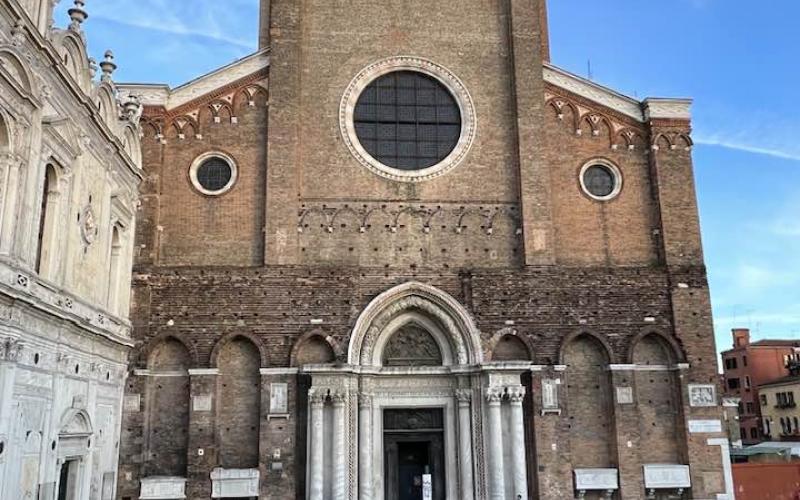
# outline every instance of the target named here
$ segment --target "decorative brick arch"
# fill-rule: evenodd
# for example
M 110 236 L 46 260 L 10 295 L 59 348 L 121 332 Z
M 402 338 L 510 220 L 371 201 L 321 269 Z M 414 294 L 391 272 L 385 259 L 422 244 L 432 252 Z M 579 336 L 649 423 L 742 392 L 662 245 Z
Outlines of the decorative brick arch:
M 535 351 L 533 344 L 527 335 L 522 334 L 517 330 L 513 328 L 504 328 L 497 331 L 486 344 L 485 354 L 486 356 L 486 361 L 493 361 L 495 349 L 501 340 L 506 337 L 513 337 L 519 340 L 524 346 L 527 352 L 527 357 L 526 361 L 534 361 Z
M 626 358 L 629 364 L 634 364 L 634 355 L 637 344 L 647 337 L 652 335 L 658 337 L 671 351 L 676 363 L 680 363 L 685 362 L 686 358 L 682 348 L 676 339 L 660 328 L 651 327 L 642 330 L 630 340 Z
M 448 294 L 432 286 L 417 282 L 409 282 L 391 289 L 379 295 L 364 309 L 356 322 L 351 335 L 348 351 L 348 364 L 353 365 L 377 366 L 376 357 L 379 353 L 379 341 L 383 341 L 384 333 L 389 324 L 408 313 L 426 318 L 436 325 L 441 338 L 446 341 L 451 351 L 452 363 L 459 365 L 477 365 L 483 362 L 479 331 L 469 313 L 458 301 Z
M 304 346 L 313 339 L 319 339 L 329 346 L 336 360 L 342 358 L 343 352 L 341 346 L 334 338 L 322 329 L 315 329 L 304 334 L 296 340 L 292 347 L 290 355 L 290 366 L 295 367 L 299 366 L 298 361 L 298 356 Z
M 162 343 L 168 340 L 174 340 L 180 343 L 187 350 L 191 364 L 190 368 L 196 368 L 200 366 L 199 354 L 195 346 L 187 340 L 183 334 L 170 332 L 157 335 L 148 341 L 140 352 L 139 361 L 140 366 L 147 367 L 151 356 L 155 348 Z
M 603 347 L 606 355 L 610 364 L 614 364 L 616 357 L 614 356 L 614 352 L 608 340 L 603 336 L 590 330 L 582 329 L 571 333 L 562 339 L 558 357 L 559 364 L 565 364 L 565 352 L 570 343 L 582 336 L 588 336 L 598 341 Z
M 209 366 L 213 368 L 218 368 L 217 359 L 222 348 L 228 343 L 239 338 L 245 339 L 252 343 L 258 352 L 261 366 L 263 368 L 268 367 L 268 358 L 266 350 L 259 338 L 247 332 L 233 332 L 225 335 L 217 341 L 212 350 L 210 357 Z

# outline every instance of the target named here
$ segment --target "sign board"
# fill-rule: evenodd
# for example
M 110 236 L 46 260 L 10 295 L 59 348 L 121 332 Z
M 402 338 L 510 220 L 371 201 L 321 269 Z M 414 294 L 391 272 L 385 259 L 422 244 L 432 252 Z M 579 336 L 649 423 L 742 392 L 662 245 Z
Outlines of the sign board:
M 432 474 L 424 474 L 422 484 L 423 488 L 422 495 L 423 500 L 432 500 L 433 497 L 432 492 Z
M 720 420 L 691 420 L 688 422 L 689 432 L 692 433 L 718 433 L 722 432 L 722 425 Z

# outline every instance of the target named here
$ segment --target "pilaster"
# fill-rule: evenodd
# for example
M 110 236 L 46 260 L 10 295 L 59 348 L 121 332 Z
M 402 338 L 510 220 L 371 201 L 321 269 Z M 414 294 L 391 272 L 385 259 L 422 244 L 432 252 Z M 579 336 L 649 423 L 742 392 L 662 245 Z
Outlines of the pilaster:
M 187 465 L 187 483 L 186 492 L 187 498 L 211 498 L 212 484 L 210 477 L 212 471 L 218 464 L 218 449 L 216 441 L 215 418 L 217 403 L 217 384 L 218 370 L 189 370 L 190 386 L 190 398 L 189 431 Z M 195 402 L 196 396 L 211 396 L 211 411 L 196 411 Z
M 509 0 L 507 4 L 510 16 L 510 45 L 512 49 L 511 65 L 513 89 L 515 99 L 519 170 L 520 198 L 524 239 L 525 265 L 546 265 L 555 263 L 554 235 L 552 217 L 549 169 L 544 160 L 542 132 L 544 111 L 544 87 L 542 69 L 542 13 L 538 2 Z

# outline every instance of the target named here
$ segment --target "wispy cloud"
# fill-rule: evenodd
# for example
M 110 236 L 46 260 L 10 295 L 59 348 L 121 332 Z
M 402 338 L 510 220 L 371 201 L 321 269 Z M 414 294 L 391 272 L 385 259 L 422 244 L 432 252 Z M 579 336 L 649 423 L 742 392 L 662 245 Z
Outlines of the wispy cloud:
M 765 147 L 737 142 L 720 138 L 700 136 L 693 139 L 696 144 L 715 146 L 755 154 L 759 154 L 787 160 L 800 162 L 800 154 L 793 153 Z
M 107 0 L 90 5 L 90 20 L 103 20 L 124 26 L 181 36 L 199 37 L 236 46 L 245 49 L 254 49 L 255 40 L 240 38 L 235 35 L 242 32 L 241 27 L 244 22 L 248 22 L 257 12 L 257 3 L 237 0 L 228 0 L 221 2 L 210 0 L 192 0 L 188 2 L 177 2 L 169 0 L 139 0 L 134 8 L 128 0 Z

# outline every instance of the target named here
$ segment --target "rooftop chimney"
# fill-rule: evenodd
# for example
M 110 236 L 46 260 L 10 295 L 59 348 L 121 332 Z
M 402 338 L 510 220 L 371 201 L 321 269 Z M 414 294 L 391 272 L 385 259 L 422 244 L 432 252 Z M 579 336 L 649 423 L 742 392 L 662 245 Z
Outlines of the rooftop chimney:
M 750 330 L 746 328 L 736 328 L 732 330 L 733 338 L 733 348 L 741 347 L 749 345 L 750 341 Z

